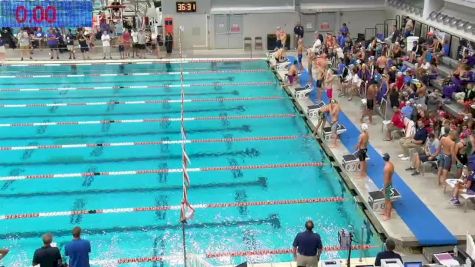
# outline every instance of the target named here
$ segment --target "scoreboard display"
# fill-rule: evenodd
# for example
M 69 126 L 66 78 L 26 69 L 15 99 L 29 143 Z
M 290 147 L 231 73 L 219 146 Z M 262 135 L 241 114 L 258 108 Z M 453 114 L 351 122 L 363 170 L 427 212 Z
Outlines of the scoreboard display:
M 13 27 L 17 28 L 28 27 L 91 27 L 93 18 L 93 0 L 0 0 L 0 27 Z
M 179 13 L 191 13 L 196 12 L 197 8 L 196 2 L 194 1 L 187 1 L 185 2 L 176 2 L 176 12 Z

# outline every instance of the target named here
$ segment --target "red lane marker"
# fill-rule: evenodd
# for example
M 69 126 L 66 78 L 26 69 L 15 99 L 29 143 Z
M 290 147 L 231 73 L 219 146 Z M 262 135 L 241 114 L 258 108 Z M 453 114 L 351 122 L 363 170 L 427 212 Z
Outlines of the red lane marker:
M 210 252 L 206 253 L 206 258 L 232 257 L 248 256 L 265 255 L 288 254 L 293 253 L 293 249 L 270 249 L 266 250 L 244 251 L 215 252 Z M 370 245 L 354 245 L 351 250 L 368 250 L 377 247 Z M 327 246 L 322 249 L 326 252 L 333 251 L 339 251 L 348 250 L 337 246 Z
M 320 167 L 324 165 L 324 163 L 320 162 L 310 162 L 306 163 L 298 163 L 276 164 L 256 165 L 238 166 L 234 166 L 212 167 L 208 167 L 200 168 L 200 171 L 214 171 L 235 170 L 257 169 L 263 169 L 284 168 L 306 167 Z

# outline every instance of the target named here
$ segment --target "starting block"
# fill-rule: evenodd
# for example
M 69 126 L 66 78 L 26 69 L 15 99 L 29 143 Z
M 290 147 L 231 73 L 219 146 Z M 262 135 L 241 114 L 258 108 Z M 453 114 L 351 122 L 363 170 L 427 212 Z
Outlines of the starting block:
M 287 61 L 286 62 L 276 63 L 276 66 L 277 70 L 287 70 L 291 63 Z
M 311 91 L 312 91 L 312 87 L 308 85 L 307 86 L 298 88 L 295 88 L 295 92 L 294 94 L 295 98 L 300 99 L 308 97 Z
M 385 208 L 385 203 L 384 194 L 382 191 L 378 190 L 378 191 L 369 192 L 368 203 L 374 212 L 380 212 L 384 210 Z M 392 203 L 393 202 L 399 200 L 401 197 L 400 193 L 394 188 L 392 190 L 391 198 L 390 198 Z
M 329 139 L 330 141 L 331 133 L 331 127 L 329 126 L 323 128 L 324 140 L 328 141 Z M 346 132 L 346 128 L 342 124 L 338 124 L 337 129 L 337 136 L 341 135 L 342 133 Z
M 360 162 L 358 158 L 357 152 L 356 152 L 353 154 L 343 155 L 343 157 L 342 164 L 345 170 L 349 172 L 356 172 L 360 170 Z M 366 160 L 369 160 L 369 157 L 366 157 Z
M 307 115 L 311 118 L 319 118 L 319 111 L 325 104 L 322 102 L 318 102 L 317 104 L 309 106 L 307 106 Z

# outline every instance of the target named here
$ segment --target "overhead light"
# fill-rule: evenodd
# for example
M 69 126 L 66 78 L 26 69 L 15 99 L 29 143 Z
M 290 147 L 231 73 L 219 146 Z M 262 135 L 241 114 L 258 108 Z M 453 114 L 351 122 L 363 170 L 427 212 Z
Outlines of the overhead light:
M 409 9 L 411 13 L 415 13 L 416 12 L 416 8 L 414 7 L 410 7 L 410 9 Z
M 441 13 L 437 16 L 437 21 L 440 22 L 441 22 L 448 16 Z
M 448 17 L 444 18 L 443 22 L 445 25 L 449 24 L 452 18 L 450 16 L 446 16 Z
M 450 22 L 450 26 L 455 27 L 456 27 L 460 20 L 455 18 L 452 18 Z
M 472 23 L 467 23 L 464 28 L 465 31 L 467 32 L 471 32 L 474 28 Z
M 439 13 L 435 11 L 431 12 L 431 13 L 429 17 L 431 20 L 435 20 L 437 17 Z
M 463 29 L 465 25 L 467 22 L 460 20 L 457 25 L 458 30 L 459 29 Z

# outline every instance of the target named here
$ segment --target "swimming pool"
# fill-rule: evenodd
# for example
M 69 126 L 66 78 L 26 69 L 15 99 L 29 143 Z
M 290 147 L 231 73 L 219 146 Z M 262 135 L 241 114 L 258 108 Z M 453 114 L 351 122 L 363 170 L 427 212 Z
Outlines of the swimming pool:
M 180 139 L 180 65 L 175 63 L 161 64 L 136 64 L 21 66 L 0 66 L 0 151 L 2 166 L 0 173 L 0 214 L 6 215 L 69 211 L 151 207 L 179 205 L 182 197 L 181 174 L 172 170 L 181 167 Z M 217 265 L 244 262 L 246 257 L 215 257 L 213 253 L 290 249 L 295 233 L 302 231 L 305 220 L 312 217 L 325 246 L 338 245 L 338 230 L 352 225 L 357 233 L 355 243 L 372 245 L 377 248 L 353 252 L 353 257 L 374 256 L 380 245 L 379 237 L 368 222 L 317 142 L 310 138 L 304 122 L 264 61 L 184 63 L 185 125 L 188 138 L 194 142 L 186 144 L 192 168 L 203 168 L 190 173 L 192 186 L 187 191 L 191 204 L 234 203 L 344 197 L 344 201 L 282 205 L 275 202 L 256 205 L 197 209 L 194 217 L 185 228 L 187 253 L 210 256 L 208 262 Z M 83 237 L 92 241 L 91 259 L 96 262 L 100 260 L 158 256 L 173 257 L 162 262 L 144 263 L 140 266 L 179 266 L 183 251 L 179 210 L 162 210 L 139 212 L 123 212 L 96 214 L 52 214 L 42 217 L 1 220 L 0 247 L 8 247 L 12 251 L 4 260 L 5 266 L 27 266 L 35 249 L 41 246 L 40 234 L 51 232 L 60 248 L 71 239 L 71 229 L 77 225 L 83 227 Z M 247 261 L 290 261 L 292 255 L 285 254 L 269 255 L 247 256 Z M 346 257 L 346 251 L 324 253 L 323 258 Z M 324 166 L 300 166 L 322 161 Z M 366 229 L 362 238 L 360 233 L 362 227 Z

